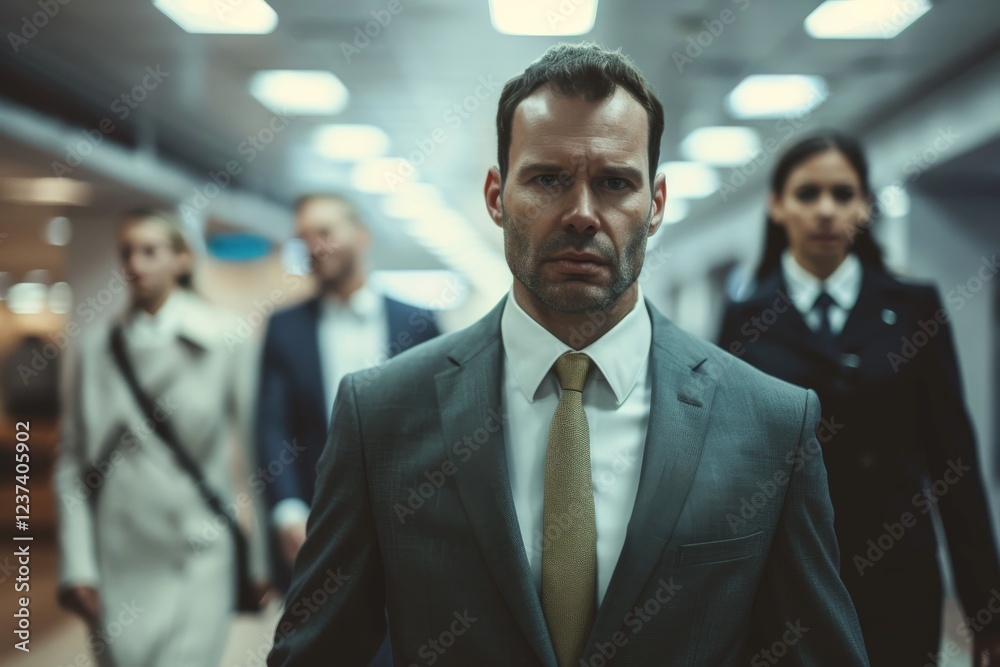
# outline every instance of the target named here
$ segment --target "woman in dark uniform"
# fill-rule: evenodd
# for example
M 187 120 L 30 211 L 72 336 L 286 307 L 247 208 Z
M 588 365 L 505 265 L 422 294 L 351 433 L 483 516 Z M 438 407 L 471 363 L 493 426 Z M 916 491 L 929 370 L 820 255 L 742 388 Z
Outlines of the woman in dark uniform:
M 960 602 L 968 620 L 956 629 L 964 639 L 977 638 L 975 651 L 990 649 L 1000 620 L 984 628 L 975 616 L 988 607 L 1000 575 L 973 432 L 964 403 L 948 316 L 934 286 L 902 283 L 889 274 L 868 228 L 873 207 L 866 160 L 858 142 L 833 132 L 801 140 L 786 152 L 772 173 L 764 254 L 756 274 L 756 289 L 747 300 L 727 306 L 719 345 L 767 373 L 819 393 L 824 417 L 823 454 L 827 467 L 841 557 L 841 573 L 857 608 L 872 666 L 909 667 L 937 663 L 941 630 L 942 586 L 931 514 L 937 511 L 943 523 Z

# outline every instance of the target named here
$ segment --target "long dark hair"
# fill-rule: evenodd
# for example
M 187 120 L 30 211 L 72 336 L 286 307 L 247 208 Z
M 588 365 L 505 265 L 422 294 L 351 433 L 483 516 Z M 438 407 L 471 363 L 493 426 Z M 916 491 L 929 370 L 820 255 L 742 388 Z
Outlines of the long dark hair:
M 798 165 L 817 154 L 833 149 L 840 152 L 855 170 L 863 192 L 871 202 L 871 213 L 865 228 L 859 230 L 853 240 L 851 249 L 865 266 L 882 272 L 886 271 L 881 250 L 871 233 L 871 227 L 877 218 L 877 203 L 869 182 L 869 167 L 861 144 L 854 138 L 830 129 L 802 139 L 786 150 L 778 162 L 771 176 L 770 193 L 779 198 L 791 173 Z M 768 213 L 766 217 L 764 251 L 754 275 L 758 283 L 779 269 L 781 255 L 789 244 L 785 228 L 776 224 Z

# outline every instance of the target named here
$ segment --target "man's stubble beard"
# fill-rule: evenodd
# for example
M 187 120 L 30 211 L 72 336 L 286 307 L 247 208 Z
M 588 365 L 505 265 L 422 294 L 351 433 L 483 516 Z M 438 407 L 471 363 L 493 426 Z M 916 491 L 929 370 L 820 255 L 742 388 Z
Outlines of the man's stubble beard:
M 611 245 L 596 241 L 597 237 L 586 237 L 576 234 L 566 233 L 547 241 L 532 255 L 527 235 L 521 233 L 521 228 L 503 207 L 502 214 L 506 255 L 510 270 L 532 295 L 547 307 L 557 312 L 580 313 L 610 309 L 638 278 L 644 261 L 646 242 L 652 214 L 652 206 L 643 224 L 627 241 L 620 262 Z M 573 250 L 592 253 L 605 259 L 612 278 L 606 285 L 588 285 L 587 291 L 595 294 L 590 297 L 576 297 L 565 294 L 561 287 L 564 283 L 555 283 L 542 278 L 543 261 L 539 258 L 548 257 L 565 250 Z

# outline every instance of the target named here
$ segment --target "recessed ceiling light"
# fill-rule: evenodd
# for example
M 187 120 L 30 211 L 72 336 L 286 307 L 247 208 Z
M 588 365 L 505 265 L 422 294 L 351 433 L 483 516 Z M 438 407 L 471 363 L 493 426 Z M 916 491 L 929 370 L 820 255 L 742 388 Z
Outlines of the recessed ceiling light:
M 250 93 L 265 106 L 276 113 L 287 113 L 299 115 L 331 115 L 341 112 L 347 105 L 350 96 L 346 87 L 332 72 L 318 70 L 271 70 L 254 73 L 250 83 Z
M 63 281 L 55 283 L 49 290 L 48 297 L 48 306 L 51 313 L 58 314 L 65 314 L 70 312 L 72 305 L 72 291 L 68 283 Z
M 268 34 L 274 30 L 278 22 L 278 17 L 274 9 L 263 0 L 154 0 L 153 5 L 188 33 L 231 34 Z
M 317 154 L 329 159 L 341 161 L 357 161 L 380 157 L 387 152 L 390 144 L 389 139 L 385 132 L 377 127 L 370 125 L 341 124 L 324 126 L 317 129 L 314 138 L 313 146 Z
M 385 199 L 383 203 L 383 211 L 390 216 L 403 219 L 412 219 L 435 218 L 447 207 L 438 188 L 432 185 L 424 183 L 412 183 L 401 187 L 395 192 Z
M 907 190 L 900 185 L 891 185 L 883 188 L 879 191 L 878 198 L 878 203 L 887 218 L 898 218 L 908 216 L 910 209 L 910 199 Z
M 38 204 L 57 204 L 83 206 L 89 204 L 91 200 L 92 188 L 88 183 L 68 178 L 52 177 L 42 178 L 14 178 L 0 179 L 0 198 L 21 203 Z
M 404 184 L 416 181 L 419 177 L 419 172 L 410 162 L 403 158 L 379 158 L 365 161 L 358 164 L 353 167 L 350 174 L 350 183 L 355 189 L 365 192 L 380 194 L 392 192 Z
M 690 133 L 680 144 L 680 150 L 683 156 L 690 160 L 718 166 L 732 167 L 744 164 L 760 149 L 760 141 L 758 133 L 749 127 L 718 126 L 699 128 Z
M 816 39 L 893 39 L 932 8 L 930 0 L 827 0 L 818 7 L 805 19 L 804 26 L 807 33 Z
M 64 217 L 57 217 L 50 220 L 46 227 L 45 236 L 48 243 L 57 246 L 64 246 L 68 244 L 70 240 L 72 230 L 70 221 Z
M 591 31 L 595 23 L 598 4 L 598 0 L 489 0 L 492 26 L 502 34 L 517 35 L 550 36 L 560 36 L 581 35 Z
M 6 298 L 9 310 L 17 314 L 35 314 L 43 312 L 46 306 L 48 291 L 48 286 L 42 283 L 25 281 L 14 284 L 9 288 Z
M 712 167 L 696 162 L 671 161 L 659 165 L 658 172 L 665 173 L 668 202 L 671 197 L 683 199 L 694 199 L 707 197 L 716 191 L 719 186 L 719 179 L 717 173 Z
M 808 113 L 821 104 L 827 97 L 827 87 L 823 77 L 802 75 L 750 75 L 740 82 L 726 98 L 726 104 L 731 114 L 737 118 L 775 118 Z

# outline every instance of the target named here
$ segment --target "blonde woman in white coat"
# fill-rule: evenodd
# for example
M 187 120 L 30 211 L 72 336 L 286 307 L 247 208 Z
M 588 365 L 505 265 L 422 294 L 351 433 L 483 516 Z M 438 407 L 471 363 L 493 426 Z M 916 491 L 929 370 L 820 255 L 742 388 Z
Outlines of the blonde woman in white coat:
M 120 667 L 218 667 L 231 621 L 236 582 L 234 540 L 224 521 L 211 509 L 138 405 L 111 353 L 111 329 L 120 325 L 126 351 L 140 386 L 157 404 L 156 420 L 168 420 L 185 449 L 196 462 L 208 484 L 244 525 L 253 516 L 253 530 L 248 540 L 252 577 L 261 583 L 266 577 L 266 541 L 257 520 L 257 493 L 235 495 L 233 476 L 233 428 L 249 424 L 253 365 L 249 341 L 232 345 L 234 321 L 189 291 L 192 252 L 180 223 L 170 214 L 146 210 L 127 215 L 119 236 L 120 257 L 130 290 L 130 307 L 109 326 L 96 326 L 83 336 L 56 472 L 60 519 L 60 601 L 90 626 L 90 645 L 100 665 Z M 113 444 L 113 452 L 97 471 L 92 469 Z M 249 435 L 244 428 L 236 438 L 246 443 Z

